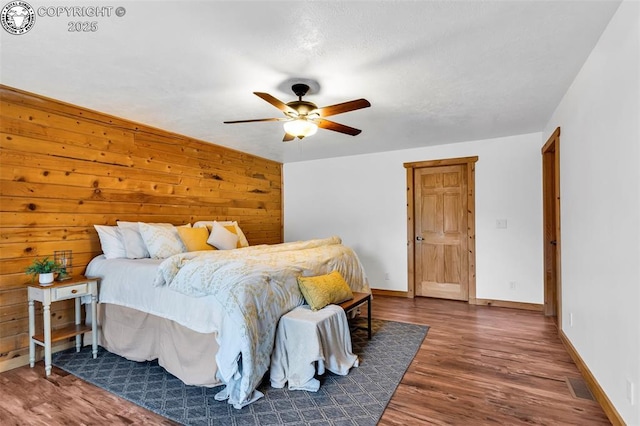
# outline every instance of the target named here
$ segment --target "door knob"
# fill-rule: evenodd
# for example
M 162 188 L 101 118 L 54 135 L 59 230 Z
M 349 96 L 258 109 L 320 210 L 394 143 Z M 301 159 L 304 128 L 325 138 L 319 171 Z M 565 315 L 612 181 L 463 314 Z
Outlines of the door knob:
M 423 237 L 419 236 L 417 236 L 416 239 L 418 241 L 423 241 L 424 239 Z

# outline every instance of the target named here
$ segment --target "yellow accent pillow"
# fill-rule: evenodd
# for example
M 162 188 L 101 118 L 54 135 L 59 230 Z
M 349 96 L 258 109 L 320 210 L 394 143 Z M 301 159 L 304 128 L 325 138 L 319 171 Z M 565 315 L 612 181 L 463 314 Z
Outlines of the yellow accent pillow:
M 207 250 L 214 250 L 216 248 L 206 243 L 209 236 L 209 232 L 207 228 L 198 228 L 176 227 L 178 233 L 182 241 L 186 247 L 188 252 Z
M 314 312 L 330 304 L 337 304 L 353 298 L 353 294 L 349 286 L 338 270 L 326 275 L 307 277 L 299 276 L 297 279 L 299 287 L 306 301 Z

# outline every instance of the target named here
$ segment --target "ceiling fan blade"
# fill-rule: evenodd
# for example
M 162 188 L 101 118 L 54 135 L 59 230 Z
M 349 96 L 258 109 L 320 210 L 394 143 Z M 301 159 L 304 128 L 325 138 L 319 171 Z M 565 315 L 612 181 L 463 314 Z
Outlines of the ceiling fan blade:
M 287 142 L 291 141 L 295 139 L 295 136 L 291 135 L 287 133 L 285 133 L 283 140 L 283 142 Z
M 361 130 L 331 121 L 323 119 L 316 119 L 311 121 L 315 122 L 320 128 L 321 128 L 338 132 L 350 135 L 355 136 L 361 133 Z
M 322 107 L 314 111 L 318 113 L 322 117 L 326 117 L 343 113 L 359 109 L 365 108 L 371 106 L 370 102 L 365 99 L 360 99 L 333 105 Z
M 298 115 L 297 111 L 271 95 L 267 93 L 259 92 L 252 92 L 256 95 L 274 106 L 283 112 Z
M 244 120 L 228 121 L 224 121 L 224 124 L 247 123 L 250 122 L 261 122 L 282 121 L 287 121 L 291 119 L 287 118 L 282 117 L 284 118 L 274 118 L 254 119 Z

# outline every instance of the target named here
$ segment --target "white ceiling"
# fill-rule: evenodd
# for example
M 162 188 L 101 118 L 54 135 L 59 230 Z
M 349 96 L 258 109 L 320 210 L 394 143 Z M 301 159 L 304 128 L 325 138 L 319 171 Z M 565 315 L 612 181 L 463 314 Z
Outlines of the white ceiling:
M 10 35 L 1 29 L 1 83 L 285 163 L 290 162 L 482 139 L 541 131 L 619 5 L 619 0 L 597 1 L 234 1 L 44 2 L 29 0 L 34 9 L 44 6 L 114 6 L 110 17 L 37 16 L 35 26 L 25 35 Z M 299 78 L 318 80 L 321 90 L 304 98 L 321 106 L 362 98 L 371 101 L 372 107 L 331 117 L 333 121 L 364 130 L 356 137 L 320 129 L 317 134 L 302 141 L 283 143 L 282 123 L 223 124 L 223 121 L 284 116 L 280 111 L 251 93 L 255 91 L 267 92 L 286 102 L 296 99 L 286 82 Z M 67 32 L 71 21 L 97 21 L 97 32 Z M 124 17 L 115 17 L 115 5 L 126 8 Z

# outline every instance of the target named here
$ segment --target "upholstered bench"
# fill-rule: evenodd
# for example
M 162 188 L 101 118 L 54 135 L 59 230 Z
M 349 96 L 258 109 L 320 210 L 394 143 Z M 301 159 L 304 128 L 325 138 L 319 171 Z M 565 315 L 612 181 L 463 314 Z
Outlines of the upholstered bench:
M 321 384 L 315 377 L 317 364 L 317 374 L 324 374 L 325 369 L 339 375 L 347 375 L 351 367 L 358 365 L 358 357 L 352 353 L 352 346 L 349 326 L 344 309 L 337 305 L 329 305 L 319 310 L 313 312 L 307 304 L 296 308 L 281 317 L 277 328 L 275 346 L 271 360 L 270 377 L 271 385 L 276 388 L 283 388 L 287 382 L 289 390 L 304 390 L 316 392 Z

